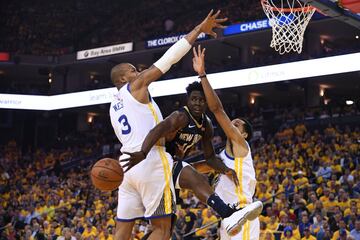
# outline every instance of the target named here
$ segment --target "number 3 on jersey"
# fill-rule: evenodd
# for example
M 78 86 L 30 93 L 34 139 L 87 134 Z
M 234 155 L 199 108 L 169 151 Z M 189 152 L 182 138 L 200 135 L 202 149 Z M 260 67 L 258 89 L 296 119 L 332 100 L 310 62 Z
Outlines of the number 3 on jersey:
M 130 133 L 131 131 L 131 127 L 128 122 L 126 115 L 121 115 L 118 120 L 119 122 L 122 126 L 122 134 L 124 134 L 125 135 Z

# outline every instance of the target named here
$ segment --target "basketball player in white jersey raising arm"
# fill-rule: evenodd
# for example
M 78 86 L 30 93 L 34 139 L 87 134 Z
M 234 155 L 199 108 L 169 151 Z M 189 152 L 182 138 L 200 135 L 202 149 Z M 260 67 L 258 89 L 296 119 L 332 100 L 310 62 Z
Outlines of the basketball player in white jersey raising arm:
M 143 140 L 151 129 L 163 119 L 162 115 L 158 107 L 149 94 L 148 89 L 149 84 L 158 79 L 165 73 L 188 52 L 200 33 L 205 33 L 217 37 L 212 28 L 224 28 L 221 24 L 228 19 L 218 19 L 219 11 L 215 14 L 211 11 L 206 18 L 187 35 L 176 43 L 156 62 L 150 68 L 139 73 L 133 65 L 126 63 L 116 65 L 111 71 L 111 78 L 113 83 L 119 91 L 110 107 L 111 122 L 117 137 L 122 144 L 121 152 L 140 151 Z M 163 140 L 159 140 L 151 150 L 144 161 L 125 173 L 123 181 L 119 188 L 117 212 L 117 219 L 115 240 L 129 240 L 136 219 L 143 218 L 149 219 L 153 227 L 153 231 L 148 239 L 155 240 L 165 240 L 170 238 L 171 222 L 171 216 L 174 212 L 175 200 L 171 171 L 173 164 L 171 157 L 165 152 Z
M 259 201 L 253 203 L 252 198 L 255 192 L 256 182 L 254 166 L 249 145 L 247 142 L 251 139 L 252 131 L 250 123 L 244 119 L 238 118 L 231 121 L 225 112 L 221 102 L 214 90 L 212 88 L 206 76 L 204 56 L 205 56 L 205 48 L 201 49 L 200 44 L 197 49 L 193 48 L 193 55 L 194 53 L 193 64 L 194 69 L 198 74 L 203 87 L 208 107 L 214 114 L 217 120 L 227 137 L 226 146 L 220 155 L 227 167 L 234 169 L 237 174 L 239 185 L 237 186 L 225 175 L 221 175 L 214 191 L 226 202 L 233 204 L 239 203 L 239 207 L 242 208 L 250 204 L 257 210 L 253 211 L 249 211 L 248 220 L 243 226 L 240 232 L 234 236 L 229 237 L 222 221 L 220 232 L 221 240 L 239 239 L 246 240 L 252 240 L 259 239 L 260 227 L 258 216 L 262 210 L 262 203 Z

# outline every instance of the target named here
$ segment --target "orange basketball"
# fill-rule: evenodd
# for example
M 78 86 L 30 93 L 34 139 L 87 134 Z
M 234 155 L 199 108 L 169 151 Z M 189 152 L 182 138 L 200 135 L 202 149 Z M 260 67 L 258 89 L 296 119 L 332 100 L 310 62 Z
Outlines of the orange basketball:
M 91 172 L 91 179 L 94 186 L 100 190 L 105 191 L 112 191 L 118 188 L 120 184 L 121 184 L 123 180 L 124 174 L 123 170 L 119 163 L 119 161 L 114 159 L 109 158 L 105 158 L 96 162 L 94 166 L 92 167 Z

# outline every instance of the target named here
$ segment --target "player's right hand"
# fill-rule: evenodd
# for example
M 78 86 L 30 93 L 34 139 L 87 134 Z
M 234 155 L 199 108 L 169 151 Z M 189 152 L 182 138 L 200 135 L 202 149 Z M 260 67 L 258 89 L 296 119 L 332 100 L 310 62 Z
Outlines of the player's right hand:
M 214 15 L 213 12 L 215 11 L 211 10 L 207 16 L 200 25 L 200 30 L 205 33 L 214 37 L 215 39 L 217 36 L 217 35 L 213 30 L 213 28 L 226 28 L 226 26 L 224 26 L 220 23 L 226 22 L 228 18 L 217 18 L 220 13 L 220 10 L 218 10 Z
M 201 49 L 201 45 L 198 45 L 197 51 L 195 46 L 194 48 L 193 46 L 193 56 L 194 54 L 193 61 L 193 67 L 195 71 L 196 73 L 197 71 L 198 75 L 205 75 L 205 63 L 204 59 L 205 55 L 205 48 Z
M 129 155 L 130 157 L 119 161 L 124 163 L 126 164 L 122 165 L 123 168 L 125 173 L 131 169 L 133 167 L 142 161 L 146 158 L 146 156 L 143 151 L 138 151 L 140 152 L 135 152 L 131 153 L 127 152 L 123 152 L 123 153 Z

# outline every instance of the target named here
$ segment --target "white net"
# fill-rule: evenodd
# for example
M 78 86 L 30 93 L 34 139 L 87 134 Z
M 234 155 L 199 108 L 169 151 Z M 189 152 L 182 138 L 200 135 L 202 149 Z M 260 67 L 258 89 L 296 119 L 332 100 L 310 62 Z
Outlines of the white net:
M 303 3 L 298 0 L 261 0 L 262 6 L 272 28 L 272 40 L 270 46 L 281 54 L 288 53 L 292 51 L 299 53 L 301 53 L 304 34 L 306 28 L 311 18 L 315 11 L 315 9 L 309 5 Z

